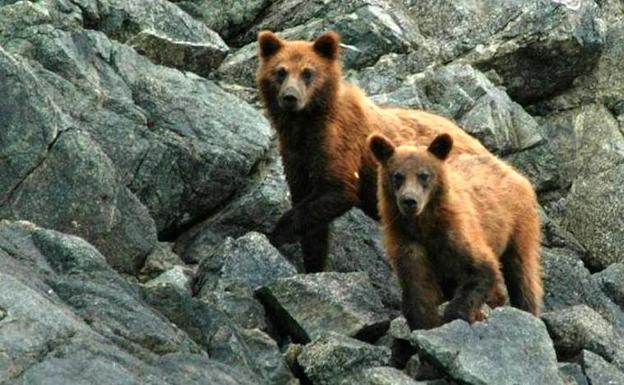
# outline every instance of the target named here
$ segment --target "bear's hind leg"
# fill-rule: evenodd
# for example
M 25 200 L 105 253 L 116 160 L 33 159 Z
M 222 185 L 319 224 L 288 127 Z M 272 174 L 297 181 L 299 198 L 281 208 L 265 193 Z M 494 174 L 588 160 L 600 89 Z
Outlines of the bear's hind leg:
M 536 218 L 534 221 L 525 221 L 516 232 L 508 249 L 504 254 L 502 260 L 505 280 L 509 293 L 511 305 L 539 316 L 542 308 L 543 294 L 541 266 L 539 249 L 541 244 L 539 240 L 540 234 L 539 223 Z

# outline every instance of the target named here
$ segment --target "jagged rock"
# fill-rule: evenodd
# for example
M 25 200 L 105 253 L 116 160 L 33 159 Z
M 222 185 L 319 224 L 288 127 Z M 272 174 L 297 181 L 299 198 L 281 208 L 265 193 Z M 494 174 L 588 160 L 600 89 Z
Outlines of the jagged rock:
M 176 248 L 186 261 L 199 261 L 212 249 L 222 244 L 226 237 L 238 238 L 251 231 L 269 233 L 281 215 L 290 207 L 289 202 L 288 187 L 286 183 L 281 163 L 276 152 L 271 151 L 272 156 L 268 159 L 259 162 L 255 176 L 255 183 L 251 183 L 249 187 L 241 192 L 241 196 L 233 199 L 230 204 L 186 234 L 177 241 Z
M 543 141 L 537 123 L 522 107 L 511 100 L 504 91 L 498 88 L 482 73 L 467 65 L 448 65 L 416 74 L 405 81 L 404 85 L 391 93 L 375 95 L 374 99 L 377 103 L 398 105 L 411 108 L 418 108 L 434 111 L 457 121 L 465 130 L 481 140 L 484 145 L 497 154 L 503 155 L 527 149 Z
M 124 272 L 136 272 L 156 241 L 154 225 L 145 208 L 121 183 L 120 177 L 111 161 L 85 133 L 72 127 L 56 103 L 25 63 L 0 48 L 0 75 L 5 81 L 0 93 L 0 113 L 3 117 L 0 124 L 0 217 L 31 220 L 39 224 L 84 237 L 106 254 L 109 263 Z
M 2 345 L 0 356 L 0 383 L 12 385 L 45 384 L 129 384 L 144 383 L 181 384 L 180 379 L 186 377 L 186 384 L 214 383 L 249 385 L 256 383 L 237 369 L 211 361 L 193 341 L 156 312 L 146 307 L 132 286 L 107 265 L 105 258 L 92 246 L 80 238 L 40 228 L 26 222 L 0 221 L 0 308 L 4 314 L 0 322 L 0 338 Z
M 159 285 L 171 285 L 176 289 L 191 294 L 191 282 L 192 270 L 188 268 L 178 265 L 176 265 L 170 269 L 157 276 L 157 277 L 145 283 L 145 287 L 151 287 Z
M 321 335 L 303 348 L 297 359 L 307 379 L 316 385 L 327 385 L 339 383 L 338 378 L 351 374 L 361 372 L 364 368 L 388 365 L 390 361 L 390 350 L 386 348 L 372 345 L 335 333 L 328 333 Z
M 609 266 L 604 270 L 593 275 L 594 280 L 596 281 L 604 293 L 616 304 L 622 309 L 624 309 L 624 264 L 620 263 L 616 263 Z
M 607 360 L 620 368 L 624 368 L 624 340 L 602 316 L 592 309 L 585 305 L 579 305 L 544 314 L 542 318 L 546 325 L 555 347 L 560 358 L 572 358 L 585 349 L 600 355 Z
M 558 371 L 555 352 L 545 327 L 541 321 L 527 313 L 510 307 L 496 308 L 487 322 L 478 322 L 472 325 L 462 321 L 455 321 L 433 330 L 417 330 L 412 333 L 413 342 L 421 349 L 428 359 L 444 370 L 453 379 L 460 382 L 486 384 L 501 384 L 524 383 L 551 385 L 562 384 Z M 526 352 L 531 352 L 529 357 Z
M 255 165 L 269 147 L 270 133 L 268 122 L 261 114 L 237 98 L 225 92 L 214 83 L 194 75 L 155 65 L 126 46 L 110 41 L 101 33 L 90 31 L 69 32 L 52 29 L 48 26 L 32 26 L 24 25 L 18 36 L 6 40 L 6 47 L 41 64 L 33 66 L 41 88 L 46 89 L 59 108 L 71 116 L 73 124 L 84 128 L 116 167 L 120 178 L 150 211 L 162 239 L 170 239 L 182 229 L 206 216 L 213 210 L 221 206 L 246 185 Z
M 345 14 L 332 18 L 325 15 L 320 18 L 311 19 L 305 24 L 283 30 L 278 34 L 283 38 L 291 40 L 312 40 L 325 31 L 332 30 L 341 33 L 341 41 L 344 45 L 341 54 L 341 59 L 346 69 L 354 69 L 369 66 L 375 63 L 383 54 L 391 52 L 407 52 L 420 38 L 416 24 L 411 19 L 401 16 L 401 10 L 394 8 L 380 7 L 376 5 L 364 5 L 354 9 L 353 13 Z M 257 54 L 257 43 L 253 42 L 242 47 L 231 55 L 229 55 L 217 71 L 218 78 L 233 83 L 237 83 L 247 86 L 255 86 L 255 71 L 258 65 Z M 324 5 L 331 7 L 336 3 L 340 7 L 345 5 L 340 2 L 330 2 Z M 359 0 L 360 3 L 367 2 Z M 374 3 L 377 1 L 368 1 Z
M 248 330 L 239 328 L 235 323 L 222 312 L 211 304 L 192 297 L 188 293 L 172 284 L 151 285 L 144 285 L 141 290 L 143 297 L 148 304 L 159 311 L 178 327 L 183 330 L 198 344 L 205 350 L 212 359 L 237 368 L 248 376 L 263 384 L 286 384 L 290 379 L 284 362 L 275 343 L 259 330 Z
M 201 21 L 210 28 L 218 33 L 226 40 L 235 38 L 241 32 L 249 28 L 251 25 L 272 2 L 272 0 L 250 0 L 242 2 L 235 0 L 209 1 L 211 0 L 184 0 L 180 1 L 176 0 L 175 3 L 181 8 L 194 17 Z
M 269 315 L 274 318 L 274 321 L 296 341 L 307 342 L 329 331 L 369 341 L 373 341 L 380 337 L 387 328 L 389 320 L 383 309 L 382 304 L 365 273 L 318 273 L 316 274 L 298 275 L 287 278 L 281 278 L 259 290 L 257 294 L 265 306 Z
M 152 279 L 176 266 L 183 266 L 184 263 L 177 254 L 172 251 L 172 245 L 164 242 L 158 242 L 150 254 L 146 258 L 145 262 L 138 275 L 138 277 L 141 282 L 145 282 Z
M 157 63 L 206 75 L 218 67 L 228 53 L 228 48 L 219 35 L 191 17 L 174 4 L 163 0 L 144 0 L 136 1 L 114 0 L 106 0 L 98 3 L 99 12 L 96 20 L 89 20 L 90 24 L 115 39 L 131 46 Z
M 274 248 L 263 234 L 251 232 L 237 239 L 228 238 L 221 246 L 209 254 L 202 257 L 197 274 L 194 291 L 200 294 L 207 291 L 225 291 L 234 292 L 238 291 L 247 292 L 269 284 L 279 278 L 291 277 L 297 273 L 294 267 Z
M 488 28 L 495 22 L 495 34 L 485 41 L 465 43 L 471 40 L 473 28 L 468 29 L 468 36 L 461 40 L 450 40 L 455 44 L 459 43 L 459 49 L 464 50 L 467 45 L 473 49 L 463 59 L 484 70 L 495 70 L 502 79 L 504 85 L 513 99 L 525 104 L 554 95 L 571 86 L 575 78 L 591 71 L 596 64 L 605 42 L 605 28 L 600 16 L 600 10 L 593 0 L 583 0 L 572 2 L 557 2 L 545 0 L 534 0 L 522 2 L 508 2 L 506 7 L 495 7 L 485 3 L 477 5 L 465 1 L 459 2 L 448 2 L 461 11 L 469 10 L 470 16 L 462 15 L 461 22 L 472 26 L 477 18 L 476 25 Z M 499 17 L 487 18 L 483 24 L 483 13 L 500 12 L 501 8 L 509 17 Z M 467 28 L 458 28 L 452 23 L 445 23 L 454 31 L 465 34 Z M 452 12 L 439 12 L 444 17 L 455 17 L 460 16 Z
M 587 350 L 583 350 L 581 357 L 581 364 L 588 379 L 590 384 L 624 384 L 624 374 L 615 367 L 607 362 L 600 356 Z
M 224 291 L 205 291 L 197 296 L 202 301 L 210 304 L 224 313 L 232 320 L 238 324 L 241 328 L 252 329 L 268 330 L 270 325 L 267 325 L 266 318 L 266 313 L 261 303 L 254 297 L 247 293 L 240 293 Z
M 397 369 L 392 367 L 375 367 L 371 368 L 366 368 L 360 371 L 345 377 L 340 382 L 333 382 L 338 385 L 349 385 L 353 384 L 364 385 L 445 385 L 448 383 L 435 381 L 433 382 L 419 382 L 415 381 Z
M 575 363 L 559 363 L 559 372 L 565 385 L 589 385 L 586 378 L 580 365 Z
M 542 260 L 544 272 L 544 286 L 545 292 L 544 299 L 545 311 L 551 311 L 563 309 L 571 306 L 585 304 L 596 311 L 619 330 L 624 330 L 624 313 L 601 291 L 599 286 L 594 280 L 579 258 L 569 251 L 564 249 L 548 249 L 544 248 L 542 252 Z
M 622 261 L 621 249 L 624 245 L 624 220 L 620 214 L 624 208 L 624 195 L 618 187 L 624 182 L 622 164 L 624 157 L 624 140 L 616 120 L 603 105 L 590 104 L 584 107 L 549 116 L 547 120 L 557 134 L 557 140 L 553 142 L 565 176 L 572 184 L 570 192 L 563 201 L 563 210 L 556 217 L 561 223 L 562 227 L 570 232 L 586 247 L 588 252 L 584 259 L 585 264 L 592 270 L 602 270 L 612 263 Z

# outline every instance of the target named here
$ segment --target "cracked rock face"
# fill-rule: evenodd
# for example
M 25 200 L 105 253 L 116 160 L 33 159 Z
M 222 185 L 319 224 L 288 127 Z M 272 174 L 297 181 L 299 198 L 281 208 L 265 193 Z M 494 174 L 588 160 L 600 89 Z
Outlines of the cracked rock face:
M 204 385 L 344 385 L 557 384 L 624 384 L 624 275 L 624 168 L 624 3 L 618 0 L 249 0 L 48 0 L 30 1 L 0 0 L 0 384 L 5 385 Z M 513 308 L 496 309 L 486 321 L 471 325 L 458 321 L 430 330 L 410 331 L 401 315 L 401 290 L 387 260 L 378 224 L 355 207 L 333 223 L 327 273 L 304 275 L 299 244 L 273 247 L 265 236 L 291 204 L 276 136 L 264 114 L 255 84 L 257 32 L 269 28 L 284 38 L 310 40 L 331 28 L 342 34 L 341 58 L 346 79 L 360 86 L 377 103 L 432 110 L 453 120 L 528 177 L 539 194 L 545 310 L 541 320 Z

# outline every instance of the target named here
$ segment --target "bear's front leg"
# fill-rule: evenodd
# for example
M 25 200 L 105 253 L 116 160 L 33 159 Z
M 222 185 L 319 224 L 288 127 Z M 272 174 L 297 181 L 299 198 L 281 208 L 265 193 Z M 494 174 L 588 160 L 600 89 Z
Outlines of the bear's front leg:
M 395 268 L 402 291 L 402 312 L 406 319 L 411 330 L 418 329 L 429 329 L 440 325 L 441 321 L 438 315 L 437 306 L 442 302 L 442 292 L 434 276 L 424 249 L 417 247 L 411 247 L 402 250 L 400 256 L 393 258 Z
M 497 273 L 501 274 L 491 262 L 473 262 L 464 268 L 464 272 L 459 285 L 453 298 L 449 303 L 444 311 L 444 322 L 449 322 L 456 319 L 462 319 L 470 323 L 483 320 L 482 306 L 488 299 L 497 281 Z

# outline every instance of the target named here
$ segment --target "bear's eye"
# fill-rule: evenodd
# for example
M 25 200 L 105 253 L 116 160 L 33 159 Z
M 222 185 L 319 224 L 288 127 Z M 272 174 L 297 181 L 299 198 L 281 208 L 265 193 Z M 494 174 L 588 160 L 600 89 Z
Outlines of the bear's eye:
M 301 76 L 305 83 L 310 83 L 314 75 L 313 69 L 305 68 L 302 72 Z
M 426 184 L 429 180 L 431 176 L 429 173 L 425 172 L 421 172 L 416 175 L 421 183 Z
M 288 75 L 288 71 L 283 67 L 279 67 L 276 71 L 276 77 L 277 77 L 279 81 L 283 81 L 286 77 Z
M 399 188 L 403 183 L 405 178 L 403 174 L 399 172 L 394 172 L 392 175 L 392 181 L 394 188 Z

